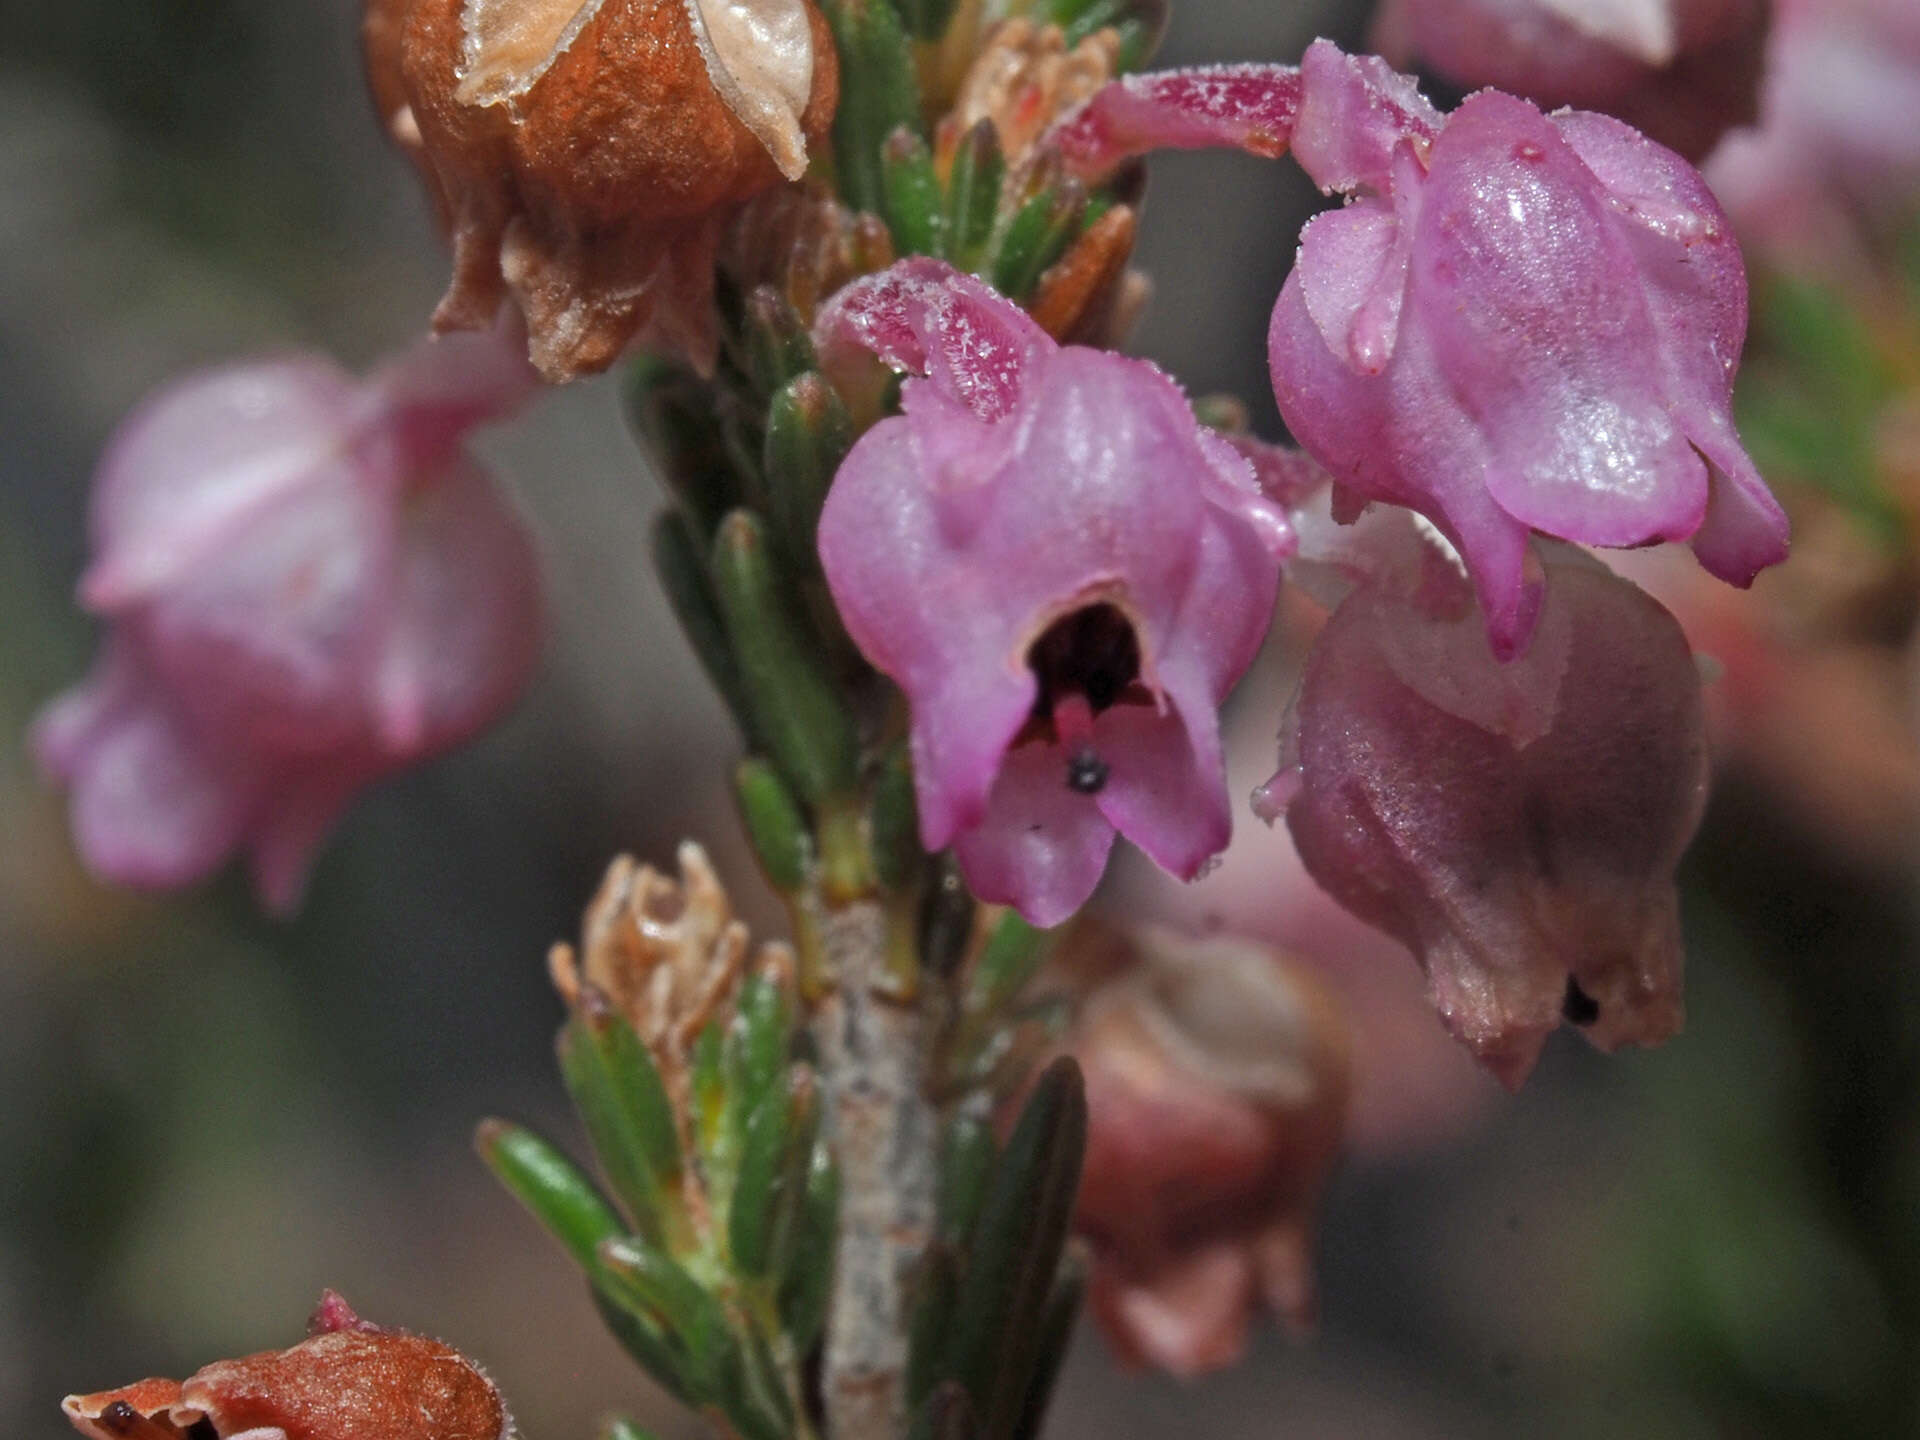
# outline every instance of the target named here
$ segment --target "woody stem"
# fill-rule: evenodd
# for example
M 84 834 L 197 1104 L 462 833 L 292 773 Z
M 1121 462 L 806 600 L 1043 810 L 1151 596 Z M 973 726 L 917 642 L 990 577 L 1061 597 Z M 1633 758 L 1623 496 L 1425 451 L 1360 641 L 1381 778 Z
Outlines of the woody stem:
M 934 1219 L 937 1115 L 925 1087 L 927 1021 L 917 1001 L 890 993 L 886 915 L 882 904 L 866 898 L 826 911 L 821 920 L 823 946 L 836 987 L 816 1007 L 813 1026 L 823 1082 L 825 1121 L 842 1180 L 834 1285 L 825 1340 L 823 1389 L 829 1440 L 901 1440 L 907 1425 L 906 1382 L 912 1275 L 931 1234 Z

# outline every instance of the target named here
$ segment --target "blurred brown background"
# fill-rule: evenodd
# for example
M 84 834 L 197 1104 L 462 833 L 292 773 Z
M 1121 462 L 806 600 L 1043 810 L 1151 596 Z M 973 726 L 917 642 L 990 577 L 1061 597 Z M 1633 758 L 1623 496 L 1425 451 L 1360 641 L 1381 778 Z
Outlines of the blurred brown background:
M 261 920 L 236 880 L 165 903 L 99 891 L 74 867 L 61 806 L 31 775 L 18 739 L 34 708 L 83 669 L 92 638 L 67 598 L 82 561 L 86 477 L 113 423 L 144 392 L 181 369 L 266 349 L 321 346 L 360 366 L 417 332 L 443 281 L 443 259 L 411 175 L 383 145 L 361 90 L 348 0 L 0 1 L 0 1417 L 23 1438 L 63 1435 L 58 1397 L 293 1339 L 324 1284 L 375 1318 L 442 1335 L 485 1360 L 533 1437 L 587 1436 L 593 1416 L 619 1405 L 675 1434 L 693 1434 L 601 1334 L 575 1275 L 472 1160 L 465 1139 L 478 1115 L 508 1112 L 570 1136 L 549 1049 L 558 1014 L 540 963 L 618 848 L 658 858 L 690 834 L 746 875 L 721 783 L 732 738 L 668 619 L 642 554 L 656 488 L 623 432 L 608 384 L 574 386 L 484 445 L 534 515 L 550 563 L 553 635 L 541 683 L 510 722 L 465 753 L 376 791 L 355 808 L 325 856 L 297 924 Z M 1264 1336 L 1243 1368 L 1198 1387 L 1117 1374 L 1090 1328 L 1082 1332 L 1049 1432 L 1058 1437 L 1343 1437 L 1879 1435 L 1920 1434 L 1920 1016 L 1910 867 L 1848 859 L 1738 776 L 1724 786 L 1689 870 L 1691 1030 L 1666 1052 L 1605 1061 L 1567 1039 L 1519 1098 L 1381 1059 L 1369 1082 L 1384 1093 L 1454 1086 L 1446 1122 L 1354 1156 L 1331 1193 L 1322 1245 L 1323 1327 L 1311 1345 Z M 1237 392 L 1271 430 L 1262 351 L 1267 312 L 1316 195 L 1288 168 L 1208 155 L 1158 165 L 1141 255 L 1157 294 L 1136 343 L 1199 392 Z M 1294 58 L 1313 34 L 1359 42 L 1364 6 L 1186 0 L 1162 59 Z M 1239 738 L 1259 752 L 1279 720 L 1277 671 L 1239 699 Z M 1410 962 L 1381 984 L 1417 993 Z

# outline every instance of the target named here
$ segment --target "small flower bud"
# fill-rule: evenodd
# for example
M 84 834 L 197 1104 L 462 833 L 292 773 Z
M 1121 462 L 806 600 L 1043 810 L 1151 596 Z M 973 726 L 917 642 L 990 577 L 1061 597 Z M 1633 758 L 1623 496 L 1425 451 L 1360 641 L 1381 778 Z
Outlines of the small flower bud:
M 476 1364 L 440 1341 L 362 1322 L 338 1295 L 328 1291 L 312 1321 L 310 1338 L 289 1349 L 216 1362 L 181 1382 L 153 1378 L 116 1390 L 67 1397 L 62 1407 L 76 1430 L 96 1440 L 323 1440 L 510 1440 L 516 1430 L 498 1389 Z
M 809 148 L 824 139 L 837 99 L 836 51 L 812 0 L 758 0 L 739 6 L 704 0 L 414 0 L 404 26 L 401 70 L 424 151 L 448 200 L 455 275 L 434 319 L 438 329 L 483 327 L 509 292 L 527 318 L 532 358 L 549 380 L 604 369 L 634 340 L 680 350 L 703 369 L 713 360 L 712 274 L 723 221 L 743 200 L 805 171 Z

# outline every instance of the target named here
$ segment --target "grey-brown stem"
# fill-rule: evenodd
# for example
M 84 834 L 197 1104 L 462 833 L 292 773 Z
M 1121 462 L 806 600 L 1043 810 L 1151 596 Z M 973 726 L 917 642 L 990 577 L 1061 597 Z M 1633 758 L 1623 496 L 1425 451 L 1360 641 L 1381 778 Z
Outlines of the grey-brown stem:
M 926 1097 L 926 1023 L 919 1008 L 880 993 L 886 979 L 886 924 L 881 906 L 863 900 L 822 916 L 822 947 L 837 984 L 816 1010 L 813 1022 L 825 1098 L 825 1120 L 840 1170 L 841 1204 L 834 1287 L 827 1323 L 823 1381 L 828 1440 L 900 1440 L 907 1427 L 905 1384 L 913 1270 L 933 1230 L 938 1126 L 936 1110 Z

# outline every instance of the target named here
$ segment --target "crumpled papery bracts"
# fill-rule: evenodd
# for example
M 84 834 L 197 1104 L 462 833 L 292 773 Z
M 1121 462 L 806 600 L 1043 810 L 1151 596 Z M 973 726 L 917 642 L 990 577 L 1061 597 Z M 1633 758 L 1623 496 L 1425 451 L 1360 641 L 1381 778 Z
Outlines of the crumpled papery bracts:
M 1712 574 L 1740 586 L 1787 554 L 1787 520 L 1737 439 L 1729 404 L 1746 322 L 1746 284 L 1737 244 L 1713 195 L 1687 162 L 1611 117 L 1567 110 L 1550 116 L 1511 96 L 1482 91 L 1444 118 L 1381 60 L 1348 56 L 1320 40 L 1297 68 L 1245 65 L 1127 77 L 1105 88 L 1051 138 L 1076 172 L 1097 177 L 1127 157 L 1163 147 L 1231 146 L 1274 157 L 1288 151 L 1321 187 L 1357 198 L 1310 221 L 1272 319 L 1268 352 L 1279 409 L 1299 442 L 1354 496 L 1408 506 L 1432 518 L 1460 552 L 1476 585 L 1494 646 L 1504 657 L 1523 650 L 1540 604 L 1539 574 L 1527 561 L 1531 533 L 1615 548 L 1686 539 Z
M 824 19 L 811 0 L 461 0 L 411 0 L 398 27 L 390 18 L 399 0 L 377 0 L 366 31 L 369 73 L 391 130 L 431 171 L 455 249 L 452 283 L 435 316 L 436 328 L 485 328 L 508 294 L 526 317 L 533 362 L 552 381 L 604 369 L 635 340 L 684 354 L 698 369 L 711 368 L 717 343 L 712 270 L 725 223 L 743 200 L 806 171 L 809 149 L 824 141 L 837 101 L 837 56 Z M 393 111 L 396 32 L 406 114 Z
M 1728 129 L 1755 119 L 1771 0 L 1388 0 L 1376 14 L 1369 47 L 1402 69 L 1418 62 L 1465 91 L 1489 86 L 1528 98 L 1548 110 L 1567 105 L 1613 114 L 1698 163 Z
M 1656 601 L 1570 547 L 1547 547 L 1548 596 L 1526 656 L 1502 664 L 1491 653 L 1467 586 L 1400 548 L 1397 561 L 1351 590 L 1314 643 L 1282 737 L 1282 770 L 1255 799 L 1267 819 L 1282 812 L 1311 876 L 1349 910 L 1400 940 L 1419 956 L 1441 1019 L 1505 1085 L 1517 1088 L 1534 1065 L 1549 1033 L 1565 1019 L 1603 1050 L 1664 1041 L 1680 1028 L 1682 948 L 1674 873 L 1705 805 L 1708 765 L 1700 678 L 1681 627 Z
M 623 855 L 615 858 L 584 914 L 580 948 L 557 943 L 549 953 L 549 974 L 570 1012 L 608 1004 L 646 1044 L 662 1074 L 680 1118 L 687 1114 L 689 1058 L 696 1040 L 711 1021 L 727 1019 L 742 983 L 750 972 L 774 975 L 790 988 L 796 962 L 790 947 L 774 941 L 753 946 L 747 925 L 734 916 L 729 897 L 702 846 L 686 840 L 678 848 L 679 880 Z
M 338 1295 L 328 1291 L 310 1323 L 308 1339 L 284 1351 L 262 1353 L 209 1365 L 184 1381 L 150 1379 L 116 1390 L 67 1397 L 62 1407 L 77 1431 L 96 1440 L 429 1440 L 512 1440 L 516 1430 L 499 1391 L 477 1365 L 443 1342 L 362 1321 Z
M 1093 1247 L 1089 1300 L 1102 1329 L 1125 1360 L 1189 1376 L 1230 1365 L 1244 1352 L 1250 1321 L 1265 1307 L 1297 1332 L 1311 1327 L 1316 1313 L 1311 1246 L 1320 1194 L 1339 1152 L 1351 1085 L 1350 1039 L 1345 1021 L 1320 985 L 1271 946 L 1226 935 L 1200 939 L 1153 927 L 1123 935 L 1083 920 L 1068 949 L 1098 951 L 1109 976 L 1091 990 L 1065 1046 L 1085 1070 L 1090 1129 L 1074 1225 Z
M 881 361 L 912 374 L 902 392 L 903 414 L 874 426 L 843 462 L 819 522 L 820 559 L 848 632 L 867 657 L 909 695 L 921 841 L 932 852 L 953 844 L 973 893 L 1048 926 L 1069 917 L 1097 885 L 1116 829 L 1168 870 L 1190 878 L 1227 843 L 1231 822 L 1218 736 L 1218 705 L 1255 654 L 1267 627 L 1289 533 L 1281 510 L 1261 496 L 1250 466 L 1222 438 L 1200 427 L 1179 388 L 1150 363 L 1052 341 L 1020 308 L 940 262 L 918 259 L 853 284 L 822 311 L 815 334 L 824 365 L 843 375 Z
M 511 503 L 462 445 L 472 428 L 511 413 L 537 385 L 515 334 L 506 332 L 423 341 L 360 383 L 323 357 L 301 354 L 207 371 L 162 390 L 122 424 L 96 474 L 89 518 L 93 557 L 79 587 L 83 604 L 110 625 L 105 647 L 88 680 L 51 702 L 34 723 L 32 743 L 42 771 L 70 787 L 75 841 L 90 870 L 117 883 L 168 889 L 204 879 L 237 852 L 247 854 L 262 900 L 282 913 L 298 904 L 315 851 L 360 788 L 467 740 L 506 709 L 526 684 L 539 649 L 541 592 L 533 541 Z

